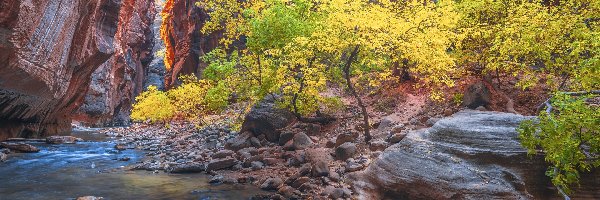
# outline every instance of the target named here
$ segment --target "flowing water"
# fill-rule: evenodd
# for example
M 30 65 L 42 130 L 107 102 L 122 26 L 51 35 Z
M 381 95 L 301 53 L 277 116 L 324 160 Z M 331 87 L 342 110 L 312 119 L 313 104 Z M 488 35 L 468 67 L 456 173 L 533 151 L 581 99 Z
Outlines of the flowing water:
M 155 173 L 147 171 L 130 171 L 121 169 L 142 160 L 144 156 L 144 151 L 130 149 L 119 152 L 113 149 L 115 144 L 107 138 L 100 134 L 78 132 L 73 135 L 82 138 L 87 141 L 74 144 L 53 145 L 42 143 L 30 143 L 42 150 L 38 153 L 22 154 L 12 153 L 6 162 L 0 164 L 0 200 L 39 199 L 58 199 L 73 199 L 80 196 L 100 196 L 107 200 L 120 199 L 247 199 L 261 191 L 248 185 L 212 185 L 208 184 L 209 177 L 203 173 L 193 174 L 177 174 Z M 130 161 L 119 161 L 119 158 L 129 157 Z

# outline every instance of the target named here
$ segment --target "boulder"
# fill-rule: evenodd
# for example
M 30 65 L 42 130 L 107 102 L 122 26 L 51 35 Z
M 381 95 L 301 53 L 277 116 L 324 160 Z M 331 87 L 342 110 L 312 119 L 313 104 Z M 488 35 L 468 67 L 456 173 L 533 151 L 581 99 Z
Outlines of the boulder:
M 469 86 L 465 92 L 464 93 L 462 101 L 462 106 L 467 107 L 471 109 L 474 109 L 480 106 L 488 106 L 491 102 L 491 94 L 489 90 L 483 82 L 478 82 Z
M 302 132 L 294 135 L 293 144 L 294 149 L 297 150 L 301 150 L 305 149 L 313 144 L 313 143 L 309 136 Z
M 261 189 L 266 190 L 276 190 L 283 184 L 283 180 L 280 178 L 269 178 L 263 182 L 260 187 Z
M 372 162 L 364 172 L 355 173 L 349 178 L 356 180 L 354 185 L 360 198 L 371 199 L 401 198 L 408 199 L 555 199 L 560 198 L 545 173 L 547 166 L 543 158 L 538 156 L 531 158 L 527 157 L 527 152 L 520 144 L 516 130 L 521 121 L 529 118 L 519 115 L 506 113 L 465 110 L 454 114 L 450 117 L 439 120 L 433 127 L 410 132 L 402 141 L 388 148 L 376 160 Z M 596 175 L 582 175 L 582 187 L 573 193 L 573 198 L 597 198 L 600 194 L 600 177 Z
M 252 147 L 251 141 L 250 140 L 253 136 L 254 135 L 250 132 L 247 131 L 243 132 L 242 132 L 234 138 L 232 138 L 226 141 L 225 146 L 225 148 L 230 150 L 237 151 L 245 148 Z
M 280 135 L 280 137 L 278 143 L 281 146 L 285 145 L 286 143 L 294 138 L 295 132 L 291 131 L 283 131 Z
M 233 166 L 237 163 L 235 159 L 231 158 L 225 158 L 223 159 L 214 159 L 209 162 L 206 166 L 206 169 L 205 169 L 207 172 L 214 171 L 231 167 Z
M 35 153 L 40 151 L 40 149 L 36 147 L 29 144 L 23 143 L 8 143 L 2 142 L 1 144 L 0 142 L 0 147 L 6 148 L 16 152 L 27 153 Z
M 271 97 L 268 97 L 253 107 L 251 111 L 246 115 L 244 121 L 242 125 L 241 132 L 246 131 L 251 131 L 256 136 L 260 135 L 264 135 L 268 141 L 275 143 L 279 142 L 280 134 L 281 134 L 280 130 L 286 127 L 291 124 L 295 121 L 295 115 L 288 110 L 284 109 L 278 107 L 275 102 L 275 98 Z
M 205 171 L 206 167 L 204 164 L 200 163 L 187 163 L 183 164 L 179 164 L 171 167 L 168 171 L 172 173 L 196 173 Z
M 212 158 L 215 159 L 224 158 L 233 156 L 234 152 L 230 150 L 221 150 L 212 155 Z
M 78 138 L 71 136 L 51 136 L 46 138 L 46 143 L 51 144 L 75 144 L 78 139 Z
M 347 142 L 337 147 L 335 151 L 335 155 L 336 159 L 341 160 L 345 160 L 349 158 L 353 157 L 356 152 L 356 146 L 355 144 L 350 142 Z

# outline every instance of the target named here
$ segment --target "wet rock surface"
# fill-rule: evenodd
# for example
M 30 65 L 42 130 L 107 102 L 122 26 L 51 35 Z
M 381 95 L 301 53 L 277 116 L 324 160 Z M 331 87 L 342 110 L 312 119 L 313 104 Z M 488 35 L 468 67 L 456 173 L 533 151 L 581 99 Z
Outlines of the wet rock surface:
M 14 152 L 21 153 L 35 153 L 40 151 L 40 149 L 32 145 L 25 143 L 12 143 L 2 142 L 1 144 L 0 142 L 0 147 L 9 149 Z
M 410 132 L 401 142 L 386 149 L 374 163 L 370 165 L 364 173 L 355 174 L 355 184 L 362 198 L 384 198 L 431 199 L 492 199 L 496 198 L 507 199 L 538 199 L 557 198 L 557 192 L 553 190 L 549 178 L 544 175 L 546 168 L 543 158 L 529 159 L 526 154 L 526 150 L 522 148 L 517 138 L 518 134 L 515 129 L 521 121 L 528 118 L 520 115 L 504 113 L 467 110 L 455 114 L 450 117 L 439 120 L 433 127 Z M 600 195 L 593 186 L 576 193 L 584 197 L 592 197 Z M 597 180 L 598 175 L 586 178 Z
M 78 138 L 71 136 L 51 136 L 46 138 L 46 143 L 53 144 L 73 144 L 77 142 Z

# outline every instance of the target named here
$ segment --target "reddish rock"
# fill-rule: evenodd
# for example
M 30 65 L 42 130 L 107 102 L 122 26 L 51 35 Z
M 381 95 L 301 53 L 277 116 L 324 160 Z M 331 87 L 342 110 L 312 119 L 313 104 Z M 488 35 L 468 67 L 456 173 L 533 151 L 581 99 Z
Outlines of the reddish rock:
M 114 41 L 115 53 L 108 61 L 103 63 L 92 75 L 90 84 L 82 105 L 76 113 L 74 118 L 79 121 L 84 122 L 90 126 L 104 126 L 123 125 L 128 123 L 132 103 L 135 98 L 143 89 L 145 76 L 149 64 L 153 56 L 152 52 L 153 38 L 152 26 L 155 12 L 154 5 L 154 1 L 147 0 L 139 1 L 133 1 L 129 0 L 124 2 L 121 8 L 117 30 Z
M 164 64 L 167 65 L 167 71 L 165 75 L 165 84 L 167 88 L 173 87 L 176 83 L 179 76 L 183 74 L 199 74 L 208 64 L 202 63 L 199 58 L 218 46 L 218 39 L 221 34 L 217 33 L 208 35 L 202 34 L 200 30 L 209 16 L 204 10 L 194 5 L 188 0 L 167 0 L 165 8 L 162 12 L 164 19 L 161 29 L 161 36 L 165 44 L 167 57 Z
M 112 82 L 111 88 L 119 88 L 117 96 L 107 97 L 117 99 L 114 107 L 107 106 L 118 113 L 121 110 L 127 110 L 130 102 L 137 86 L 128 86 L 127 79 L 132 78 L 131 82 L 140 83 L 143 74 L 139 64 L 130 64 L 143 61 L 147 53 L 135 48 L 143 49 L 144 34 L 137 34 L 147 30 L 148 16 L 152 16 L 148 11 L 154 1 L 146 0 L 139 1 L 127 0 L 122 1 L 102 0 L 39 0 L 35 1 L 3 0 L 0 6 L 0 29 L 4 31 L 0 35 L 0 105 L 0 140 L 12 137 L 41 137 L 70 131 L 72 114 L 84 101 L 92 80 L 92 75 L 101 65 L 116 64 L 116 68 L 110 66 L 108 72 L 118 78 L 103 79 L 102 81 Z M 136 74 L 129 77 L 124 74 Z M 98 116 L 109 116 L 102 113 Z

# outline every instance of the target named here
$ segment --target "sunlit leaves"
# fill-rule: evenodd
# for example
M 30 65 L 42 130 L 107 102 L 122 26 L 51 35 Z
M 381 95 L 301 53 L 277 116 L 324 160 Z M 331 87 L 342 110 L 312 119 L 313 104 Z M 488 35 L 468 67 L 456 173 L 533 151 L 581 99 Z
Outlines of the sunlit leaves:
M 580 176 L 580 172 L 589 172 L 591 168 L 600 166 L 600 160 L 597 159 L 600 152 L 600 137 L 598 137 L 600 124 L 600 107 L 587 104 L 582 98 L 574 98 L 566 94 L 558 93 L 553 99 L 554 112 L 548 114 L 544 112 L 539 114 L 539 119 L 535 121 L 525 121 L 519 128 L 521 143 L 528 149 L 530 154 L 536 154 L 538 149 L 542 149 L 545 155 L 545 160 L 552 165 L 546 174 L 552 178 L 553 184 L 559 187 L 568 193 L 571 191 L 571 186 L 577 183 Z

